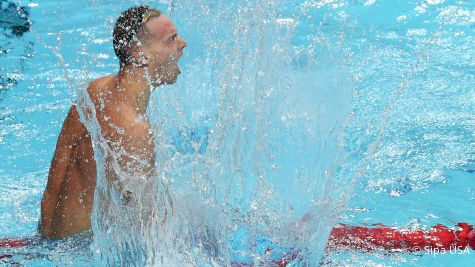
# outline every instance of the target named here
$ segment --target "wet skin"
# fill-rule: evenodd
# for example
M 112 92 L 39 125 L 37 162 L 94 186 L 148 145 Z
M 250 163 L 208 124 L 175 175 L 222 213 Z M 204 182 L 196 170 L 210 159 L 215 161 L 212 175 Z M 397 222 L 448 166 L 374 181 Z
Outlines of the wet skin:
M 144 25 L 144 29 L 138 37 L 141 43 L 133 46 L 130 51 L 136 61 L 144 64 L 140 66 L 131 64 L 122 67 L 118 74 L 100 78 L 90 83 L 87 90 L 96 110 L 96 114 L 102 133 L 113 151 L 122 150 L 126 153 L 116 155 L 121 169 L 124 173 L 143 173 L 151 176 L 155 170 L 155 155 L 152 129 L 145 113 L 151 92 L 146 76 L 147 72 L 154 87 L 175 82 L 180 72 L 177 63 L 181 57 L 186 43 L 177 33 L 176 28 L 170 20 L 163 15 L 151 19 Z M 96 183 L 96 167 L 90 134 L 80 120 L 77 106 L 72 106 L 65 120 L 57 142 L 56 149 L 51 164 L 47 184 L 41 204 L 41 217 L 39 227 L 40 234 L 51 239 L 63 238 L 91 228 L 91 214 Z M 106 159 L 106 178 L 110 181 L 116 174 L 112 168 L 107 168 L 110 159 Z

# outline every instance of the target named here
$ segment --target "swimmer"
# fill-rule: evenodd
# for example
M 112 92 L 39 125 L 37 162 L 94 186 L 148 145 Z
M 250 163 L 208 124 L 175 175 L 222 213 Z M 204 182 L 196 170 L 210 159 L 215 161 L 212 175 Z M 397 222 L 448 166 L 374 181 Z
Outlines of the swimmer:
M 152 129 L 145 112 L 151 95 L 150 83 L 155 88 L 164 84 L 174 84 L 180 72 L 177 62 L 182 56 L 187 43 L 180 37 L 174 24 L 158 10 L 145 6 L 137 6 L 124 11 L 117 20 L 113 33 L 113 42 L 114 50 L 120 62 L 120 68 L 117 74 L 100 78 L 91 82 L 87 90 L 96 110 L 96 115 L 104 137 L 108 140 L 110 148 L 116 151 L 125 151 L 118 156 L 121 172 L 150 175 L 155 173 L 155 154 Z M 96 183 L 96 168 L 90 134 L 80 120 L 77 108 L 73 105 L 68 113 L 61 130 L 51 164 L 46 187 L 41 204 L 41 216 L 39 224 L 39 234 L 50 239 L 61 239 L 88 230 L 91 226 L 91 214 Z M 106 177 L 113 174 L 113 170 L 106 170 Z

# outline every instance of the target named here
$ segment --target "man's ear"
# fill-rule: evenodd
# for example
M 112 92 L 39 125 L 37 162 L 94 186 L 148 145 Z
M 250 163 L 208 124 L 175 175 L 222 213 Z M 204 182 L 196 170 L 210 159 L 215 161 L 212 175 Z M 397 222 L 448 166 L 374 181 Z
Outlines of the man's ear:
M 148 59 L 144 54 L 141 47 L 136 41 L 132 41 L 130 47 L 130 53 L 132 61 L 132 63 L 133 63 L 140 67 L 145 67 L 149 64 L 149 60 Z

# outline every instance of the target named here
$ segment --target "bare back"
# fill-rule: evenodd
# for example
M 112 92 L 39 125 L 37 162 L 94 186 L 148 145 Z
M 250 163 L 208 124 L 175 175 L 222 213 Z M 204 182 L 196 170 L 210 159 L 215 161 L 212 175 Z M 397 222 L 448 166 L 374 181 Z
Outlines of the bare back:
M 96 167 L 92 145 L 91 137 L 86 128 L 80 120 L 76 106 L 73 105 L 70 110 L 65 120 L 57 142 L 56 149 L 52 160 L 48 177 L 48 181 L 41 205 L 41 218 L 39 228 L 40 234 L 46 237 L 55 239 L 62 238 L 87 229 L 91 228 L 91 213 L 96 182 Z M 104 77 L 93 82 L 90 87 L 93 94 L 110 86 L 111 77 Z
M 41 234 L 49 238 L 62 238 L 90 228 L 91 224 L 91 214 L 96 183 L 96 168 L 90 135 L 85 127 L 81 122 L 76 107 L 72 106 L 63 125 L 57 144 L 55 153 L 52 161 L 48 178 L 48 183 L 43 198 L 41 208 L 41 219 L 39 229 Z M 149 173 L 154 170 L 154 162 L 155 156 L 153 142 L 153 134 L 147 118 L 139 115 L 129 102 L 130 98 L 125 97 L 115 90 L 117 85 L 115 76 L 108 76 L 93 81 L 88 88 L 89 96 L 94 104 L 98 121 L 105 138 L 120 146 L 127 153 L 117 156 L 123 171 L 134 173 Z M 139 161 L 133 160 L 138 157 Z
M 96 176 L 96 169 L 90 136 L 86 129 L 79 119 L 79 115 L 75 106 L 72 106 L 64 122 L 57 144 L 55 153 L 53 157 L 48 178 L 48 182 L 41 205 L 41 218 L 39 230 L 41 234 L 49 238 L 61 238 L 86 229 L 90 228 L 90 215 L 92 207 Z

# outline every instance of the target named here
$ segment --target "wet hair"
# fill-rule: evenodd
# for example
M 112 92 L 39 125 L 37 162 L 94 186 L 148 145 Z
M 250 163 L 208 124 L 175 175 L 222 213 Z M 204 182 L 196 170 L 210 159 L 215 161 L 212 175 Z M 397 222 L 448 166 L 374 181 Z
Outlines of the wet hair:
M 140 31 L 143 25 L 144 15 L 151 11 L 158 11 L 158 17 L 161 12 L 148 6 L 144 5 L 145 6 L 136 6 L 128 9 L 121 13 L 115 24 L 113 32 L 113 45 L 114 51 L 118 58 L 121 66 L 125 66 L 132 63 L 134 61 L 133 57 L 129 53 L 128 49 L 130 45 L 130 43 L 134 38 Z

